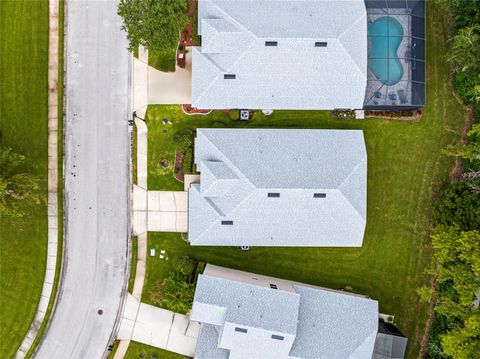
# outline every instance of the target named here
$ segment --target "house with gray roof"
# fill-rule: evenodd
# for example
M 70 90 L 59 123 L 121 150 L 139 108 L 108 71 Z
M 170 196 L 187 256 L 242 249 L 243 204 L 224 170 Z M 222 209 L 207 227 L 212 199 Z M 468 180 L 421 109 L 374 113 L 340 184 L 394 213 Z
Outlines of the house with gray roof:
M 202 39 L 202 46 L 192 48 L 192 106 L 203 109 L 245 108 L 258 109 L 306 109 L 363 108 L 367 79 L 367 11 L 363 0 L 309 0 L 301 1 L 267 0 L 260 1 L 244 0 L 198 0 L 198 32 Z
M 312 286 L 304 284 L 215 266 L 208 264 L 204 272 L 198 279 L 190 320 L 202 323 L 197 343 L 195 359 L 269 358 L 282 359 L 294 358 L 299 359 L 364 359 L 403 358 L 407 340 L 401 335 L 402 341 L 397 341 L 401 334 L 392 323 L 388 323 L 390 331 L 378 329 L 385 327 L 384 322 L 379 319 L 378 302 L 364 296 Z M 389 356 L 392 352 L 392 347 L 395 356 Z M 394 327 L 397 333 L 392 333 Z
M 197 129 L 195 141 L 195 162 L 200 173 L 200 183 L 191 184 L 189 191 L 188 238 L 192 245 L 260 246 L 360 247 L 362 243 L 366 221 L 366 193 L 367 157 L 363 132 L 358 130 L 303 130 L 269 129 Z
M 287 109 L 296 110 L 327 109 L 411 110 L 421 108 L 425 103 L 425 0 L 198 0 L 198 33 L 201 38 L 201 46 L 192 46 L 192 106 L 201 109 L 260 109 L 264 110 Z

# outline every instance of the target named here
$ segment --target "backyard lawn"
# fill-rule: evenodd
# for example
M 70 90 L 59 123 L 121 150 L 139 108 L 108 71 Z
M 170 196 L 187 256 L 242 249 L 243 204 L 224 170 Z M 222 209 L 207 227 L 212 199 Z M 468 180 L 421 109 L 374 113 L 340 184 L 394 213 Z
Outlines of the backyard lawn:
M 47 156 L 47 72 L 48 28 L 48 1 L 15 0 L 17 1 L 0 1 L 0 31 L 1 35 L 0 60 L 0 141 L 2 147 L 11 147 L 13 151 L 26 155 L 26 168 L 41 179 L 41 190 L 46 194 Z M 16 220 L 1 217 L 0 222 L 1 234 L 0 249 L 0 358 L 11 358 L 19 346 L 31 323 L 41 292 L 45 269 L 47 238 L 47 224 L 46 205 L 32 207 L 24 218 Z
M 250 122 L 232 121 L 223 112 L 215 112 L 206 116 L 186 116 L 178 106 L 150 106 L 147 113 L 147 123 L 149 130 L 149 173 L 148 184 L 149 190 L 182 190 L 183 184 L 173 178 L 172 173 L 175 156 L 173 136 L 178 130 L 205 127 L 335 128 L 364 130 L 368 155 L 368 202 L 367 225 L 363 246 L 357 249 L 335 248 L 254 248 L 244 252 L 239 248 L 191 247 L 176 233 L 148 233 L 149 248 L 165 249 L 169 261 L 148 257 L 146 280 L 142 300 L 151 303 L 159 284 L 172 268 L 173 258 L 187 256 L 214 264 L 336 289 L 350 286 L 354 292 L 365 294 L 379 301 L 381 312 L 393 315 L 399 327 L 409 338 L 407 359 L 418 356 L 427 316 L 427 306 L 419 302 L 415 289 L 429 280 L 424 271 L 431 254 L 429 235 L 432 203 L 442 187 L 448 182 L 454 160 L 441 155 L 441 150 L 449 144 L 459 141 L 466 115 L 464 108 L 456 101 L 450 85 L 448 64 L 445 59 L 448 34 L 447 17 L 433 2 L 428 2 L 427 87 L 427 103 L 421 120 L 417 122 L 379 119 L 353 120 L 332 120 L 329 112 L 309 111 L 275 111 L 273 115 L 267 117 L 258 112 Z M 162 159 L 167 159 L 171 166 L 165 169 L 160 166 Z

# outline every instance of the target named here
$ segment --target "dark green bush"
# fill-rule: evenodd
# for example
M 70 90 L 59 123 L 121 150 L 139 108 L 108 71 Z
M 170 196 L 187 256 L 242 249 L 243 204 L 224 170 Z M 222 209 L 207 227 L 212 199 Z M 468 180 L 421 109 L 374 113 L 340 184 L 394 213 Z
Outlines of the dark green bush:
M 464 230 L 480 229 L 480 180 L 473 180 L 469 181 L 464 181 L 450 185 L 444 192 L 433 208 L 433 217 L 436 223 L 450 226 L 455 224 Z
M 189 277 L 193 274 L 195 270 L 197 265 L 196 261 L 190 258 L 185 256 L 185 257 L 176 258 L 174 264 L 175 268 L 175 272 L 176 271 L 180 273 L 185 277 Z
M 193 149 L 194 148 L 190 147 L 185 151 L 185 156 L 183 161 L 184 167 L 184 172 L 187 173 L 192 173 L 193 171 Z
M 193 140 L 193 131 L 188 129 L 183 129 L 178 131 L 173 135 L 173 139 L 175 143 L 176 149 L 179 151 L 185 152 L 188 148 L 192 146 Z

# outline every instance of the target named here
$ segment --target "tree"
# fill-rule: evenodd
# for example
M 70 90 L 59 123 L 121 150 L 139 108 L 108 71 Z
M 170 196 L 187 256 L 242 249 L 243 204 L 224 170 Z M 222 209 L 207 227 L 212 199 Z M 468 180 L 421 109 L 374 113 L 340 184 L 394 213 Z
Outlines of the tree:
M 457 226 L 448 227 L 439 225 L 432 236 L 433 258 L 438 268 L 438 274 L 439 288 L 435 310 L 444 323 L 448 323 L 446 333 L 440 335 L 441 341 L 441 348 L 444 354 L 455 359 L 477 358 L 480 351 L 480 313 L 473 303 L 476 295 L 480 289 L 480 232 L 475 230 L 469 231 L 463 231 Z
M 39 179 L 35 176 L 22 170 L 25 160 L 24 156 L 14 152 L 9 148 L 5 149 L 0 149 L 0 215 L 16 217 L 23 217 L 24 213 L 25 204 L 40 204 L 43 200 L 39 190 Z
M 480 358 L 480 312 L 477 310 L 471 314 L 462 327 L 457 328 L 442 336 L 441 343 L 444 353 L 450 356 L 454 359 L 476 359 Z
M 179 33 L 188 22 L 186 13 L 188 7 L 187 0 L 120 0 L 118 8 L 118 13 L 123 19 L 122 30 L 126 30 L 129 43 L 129 50 L 132 51 L 142 45 L 150 50 L 162 51 L 176 48 L 179 40 Z
M 480 160 L 480 124 L 474 124 L 471 130 L 466 134 L 470 140 L 468 144 L 455 146 L 451 145 L 446 148 L 443 152 L 445 155 L 454 156 L 458 156 L 464 159 L 472 161 L 473 160 Z
M 433 213 L 433 217 L 437 224 L 446 225 L 459 225 L 463 230 L 480 229 L 480 180 L 476 180 L 462 181 L 451 185 L 444 191 L 441 197 L 434 206 Z

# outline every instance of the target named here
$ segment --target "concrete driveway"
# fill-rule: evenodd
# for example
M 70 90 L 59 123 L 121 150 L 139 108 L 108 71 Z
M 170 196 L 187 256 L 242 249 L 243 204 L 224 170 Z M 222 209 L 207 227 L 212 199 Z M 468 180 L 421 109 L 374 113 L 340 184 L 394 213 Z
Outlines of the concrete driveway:
M 191 62 L 192 52 L 188 50 L 186 57 L 186 65 L 184 69 L 177 66 L 175 72 L 161 72 L 152 67 L 148 66 L 148 104 L 190 104 L 191 102 L 192 60 Z
M 121 324 L 117 339 L 122 340 L 131 340 L 173 352 L 192 357 L 194 356 L 200 325 L 198 322 L 190 322 L 188 316 L 176 313 L 144 303 L 140 303 L 136 298 L 129 294 L 127 300 L 123 318 Z

